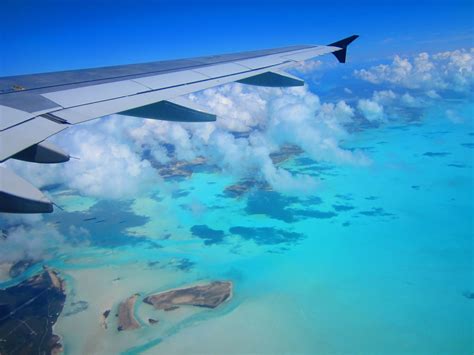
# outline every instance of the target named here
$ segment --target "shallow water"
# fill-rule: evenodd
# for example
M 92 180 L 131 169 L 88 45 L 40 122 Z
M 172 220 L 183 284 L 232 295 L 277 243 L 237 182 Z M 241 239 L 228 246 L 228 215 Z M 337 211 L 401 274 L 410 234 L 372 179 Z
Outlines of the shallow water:
M 389 123 L 383 127 L 354 133 L 345 147 L 363 149 L 373 162 L 369 167 L 345 166 L 316 162 L 303 155 L 282 164 L 288 169 L 320 177 L 321 183 L 315 195 L 296 198 L 269 191 L 255 190 L 240 198 L 225 196 L 224 188 L 237 182 L 227 175 L 201 172 L 174 184 L 180 190 L 172 194 L 162 193 L 158 187 L 146 197 L 122 202 L 99 201 L 56 191 L 66 209 L 44 218 L 48 222 L 60 221 L 57 228 L 69 236 L 71 224 L 84 227 L 90 234 L 75 235 L 77 247 L 49 261 L 48 265 L 60 270 L 68 285 L 67 304 L 54 330 L 62 336 L 66 354 L 92 353 L 142 353 L 159 354 L 226 353 L 379 354 L 383 353 L 458 354 L 473 352 L 473 301 L 463 294 L 474 291 L 473 265 L 474 159 L 474 128 L 472 122 L 453 123 L 433 110 L 420 121 L 409 123 Z M 231 301 L 214 310 L 198 310 L 185 307 L 174 314 L 162 314 L 141 302 L 147 294 L 215 279 L 233 280 L 235 289 Z M 135 312 L 143 328 L 127 332 L 117 332 L 114 314 L 118 303 L 138 291 L 140 295 Z M 101 312 L 112 308 L 107 331 L 99 325 Z M 87 301 L 88 309 L 66 316 L 76 301 Z M 147 318 L 162 319 L 158 325 L 148 325 Z

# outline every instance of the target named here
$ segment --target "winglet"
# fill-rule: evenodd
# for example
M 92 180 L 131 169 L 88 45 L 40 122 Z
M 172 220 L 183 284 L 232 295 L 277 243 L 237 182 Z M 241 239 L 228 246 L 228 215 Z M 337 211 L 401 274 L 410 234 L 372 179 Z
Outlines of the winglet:
M 328 46 L 339 47 L 342 49 L 334 52 L 333 53 L 340 63 L 345 63 L 346 61 L 347 46 L 360 36 L 354 35 L 349 37 L 333 43 L 328 45 Z

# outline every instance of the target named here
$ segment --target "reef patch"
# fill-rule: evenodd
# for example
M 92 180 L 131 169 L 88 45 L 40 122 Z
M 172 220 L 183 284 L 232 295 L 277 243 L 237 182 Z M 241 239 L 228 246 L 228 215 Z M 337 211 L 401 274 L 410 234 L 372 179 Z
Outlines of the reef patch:
M 251 227 L 236 226 L 229 229 L 229 233 L 237 235 L 246 240 L 250 240 L 254 241 L 258 245 L 265 245 L 288 244 L 294 244 L 303 239 L 304 235 L 299 233 L 293 232 L 289 232 L 284 230 L 268 227 L 251 228 Z
M 192 234 L 197 237 L 204 240 L 204 244 L 207 245 L 217 244 L 222 243 L 223 240 L 225 236 L 225 233 L 221 230 L 216 230 L 211 228 L 206 225 L 194 225 L 191 229 Z

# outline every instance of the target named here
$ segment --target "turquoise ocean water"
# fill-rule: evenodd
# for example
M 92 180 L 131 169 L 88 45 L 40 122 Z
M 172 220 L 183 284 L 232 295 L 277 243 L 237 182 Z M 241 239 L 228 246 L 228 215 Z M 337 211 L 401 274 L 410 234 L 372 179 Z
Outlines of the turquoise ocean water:
M 461 123 L 453 123 L 440 113 L 445 111 L 441 107 L 427 111 L 416 121 L 389 122 L 381 127 L 355 132 L 344 147 L 362 149 L 373 162 L 370 166 L 358 167 L 316 162 L 303 154 L 281 163 L 286 169 L 318 177 L 322 181 L 315 195 L 294 197 L 256 188 L 240 197 L 228 196 L 224 188 L 238 182 L 226 175 L 202 169 L 190 178 L 174 182 L 175 192 L 163 194 L 158 187 L 147 196 L 121 202 L 99 201 L 56 189 L 51 192 L 66 209 L 45 217 L 45 222 L 53 225 L 77 245 L 67 251 L 59 250 L 47 264 L 60 270 L 68 285 L 68 302 L 54 330 L 62 336 L 66 353 L 233 354 L 469 354 L 474 351 L 473 330 L 474 300 L 468 297 L 474 290 L 473 266 L 474 158 L 474 130 L 472 117 Z M 161 314 L 140 302 L 147 294 L 215 279 L 233 280 L 234 291 L 232 300 L 216 310 L 183 309 L 174 314 Z M 134 312 L 142 327 L 130 332 L 118 332 L 112 316 L 107 331 L 99 326 L 100 314 L 136 292 L 141 293 Z M 88 308 L 74 313 L 74 301 L 87 301 Z M 4 283 L 0 286 L 11 285 L 37 271 L 38 266 L 19 278 Z M 148 325 L 147 317 L 159 317 L 159 325 Z M 71 225 L 82 226 L 84 231 L 71 233 Z M 472 105 L 461 108 L 472 113 Z

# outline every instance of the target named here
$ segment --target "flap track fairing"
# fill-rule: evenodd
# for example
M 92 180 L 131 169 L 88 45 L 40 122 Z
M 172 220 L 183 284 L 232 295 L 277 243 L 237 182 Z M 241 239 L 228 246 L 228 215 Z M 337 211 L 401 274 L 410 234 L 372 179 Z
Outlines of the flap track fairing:
M 208 112 L 202 107 L 192 101 L 181 97 L 158 102 L 148 105 L 120 112 L 119 114 L 136 117 L 161 120 L 180 122 L 211 122 L 216 121 L 216 115 Z
M 46 142 L 42 142 L 29 147 L 24 150 L 17 153 L 10 158 L 25 161 L 39 163 L 44 163 L 48 164 L 57 163 L 61 163 L 69 161 L 70 157 L 71 156 L 58 147 L 50 143 Z
M 53 211 L 53 203 L 46 198 L 40 191 L 28 182 L 15 174 L 6 168 L 0 167 L 0 172 L 1 176 L 0 183 L 0 212 L 11 213 L 49 213 Z
M 237 81 L 239 83 L 257 86 L 272 87 L 287 87 L 304 86 L 304 81 L 294 76 L 284 72 L 274 70 L 276 71 L 271 71 L 260 74 Z

